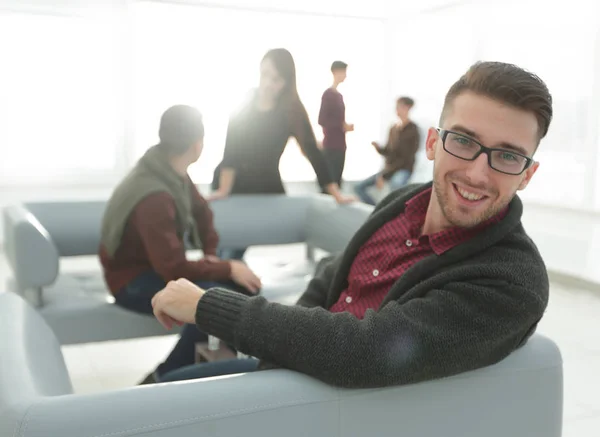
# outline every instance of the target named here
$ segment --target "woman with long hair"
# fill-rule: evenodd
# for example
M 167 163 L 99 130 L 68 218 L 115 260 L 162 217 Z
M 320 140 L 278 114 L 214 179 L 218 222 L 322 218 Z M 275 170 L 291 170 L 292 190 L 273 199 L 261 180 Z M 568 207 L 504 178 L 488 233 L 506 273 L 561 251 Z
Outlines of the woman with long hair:
M 263 58 L 260 67 L 260 81 L 258 89 L 252 93 L 247 103 L 229 121 L 223 160 L 215 172 L 214 191 L 209 200 L 221 199 L 233 194 L 284 194 L 285 190 L 279 170 L 279 162 L 290 137 L 294 137 L 298 142 L 304 155 L 310 161 L 322 189 L 333 196 L 338 203 L 347 203 L 356 199 L 352 196 L 346 196 L 341 193 L 339 187 L 330 174 L 327 163 L 317 145 L 316 139 L 305 108 L 300 99 L 297 91 L 295 63 L 290 52 L 282 48 L 277 48 L 268 51 Z M 227 257 L 241 259 L 245 249 L 239 249 Z

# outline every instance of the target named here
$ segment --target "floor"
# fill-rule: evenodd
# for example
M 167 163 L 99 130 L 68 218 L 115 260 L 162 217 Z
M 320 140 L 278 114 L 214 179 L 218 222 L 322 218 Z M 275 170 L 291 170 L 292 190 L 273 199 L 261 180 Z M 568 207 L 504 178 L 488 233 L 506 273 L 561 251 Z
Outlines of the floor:
M 565 383 L 564 414 L 564 437 L 600 437 L 600 387 L 600 291 L 591 291 L 584 289 L 574 289 L 554 282 L 551 286 L 551 297 L 548 311 L 539 328 L 540 332 L 554 339 L 560 346 L 564 360 Z M 88 393 L 133 386 L 163 359 L 176 340 L 173 336 L 62 347 L 76 392 Z M 277 256 L 270 248 L 250 249 L 247 260 L 260 270 L 260 259 Z M 0 283 L 4 284 L 8 274 L 8 268 L 4 260 L 0 258 Z M 290 247 L 291 252 L 299 249 Z

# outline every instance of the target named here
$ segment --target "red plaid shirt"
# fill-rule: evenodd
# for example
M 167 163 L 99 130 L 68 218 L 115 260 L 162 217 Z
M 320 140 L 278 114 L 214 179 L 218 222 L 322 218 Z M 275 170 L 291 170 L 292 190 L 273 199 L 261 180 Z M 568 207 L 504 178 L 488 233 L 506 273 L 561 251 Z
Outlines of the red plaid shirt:
M 500 221 L 506 215 L 508 208 L 475 228 L 468 229 L 455 227 L 429 235 L 419 235 L 424 222 L 432 191 L 428 189 L 418 194 L 407 202 L 404 212 L 380 228 L 364 243 L 354 260 L 348 275 L 348 288 L 342 292 L 338 301 L 330 308 L 330 312 L 349 312 L 361 320 L 369 308 L 377 310 L 392 286 L 409 268 L 426 257 L 433 254 L 440 255 L 452 248 L 470 239 L 486 227 Z

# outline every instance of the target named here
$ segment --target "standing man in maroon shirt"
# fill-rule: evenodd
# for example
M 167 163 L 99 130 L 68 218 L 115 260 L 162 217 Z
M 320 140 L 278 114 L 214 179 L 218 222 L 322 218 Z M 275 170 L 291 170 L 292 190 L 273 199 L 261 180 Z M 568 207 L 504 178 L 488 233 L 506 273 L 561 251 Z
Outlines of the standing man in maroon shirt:
M 160 143 L 150 148 L 112 194 L 103 217 L 99 254 L 106 282 L 117 304 L 129 310 L 152 315 L 151 298 L 171 280 L 186 278 L 202 288 L 220 285 L 246 294 L 256 294 L 262 284 L 258 278 L 243 262 L 222 260 L 215 256 L 219 238 L 213 225 L 213 213 L 188 176 L 188 167 L 199 159 L 203 146 L 204 128 L 201 114 L 194 108 L 182 105 L 170 107 L 162 116 L 159 131 Z M 164 363 L 144 381 L 151 382 L 162 374 L 194 362 L 194 344 L 206 340 L 207 336 L 189 324 L 183 329 L 180 341 Z M 197 261 L 187 261 L 186 247 L 203 249 L 204 258 Z
M 550 281 L 539 251 L 521 224 L 523 205 L 516 193 L 526 188 L 540 164 L 533 158 L 542 138 L 546 137 L 552 117 L 552 98 L 542 79 L 516 66 L 497 62 L 479 62 L 472 66 L 447 92 L 438 127 L 429 128 L 426 143 L 426 156 L 434 162 L 433 182 L 408 186 L 393 192 L 376 206 L 374 212 L 339 255 L 333 257 L 316 274 L 295 306 L 273 304 L 260 297 L 248 297 L 222 289 L 203 290 L 184 280 L 172 282 L 153 298 L 154 313 L 167 329 L 176 321 L 190 323 L 233 345 L 242 352 L 264 361 L 260 368 L 281 367 L 301 372 L 332 385 L 359 388 L 409 384 L 446 377 L 497 363 L 525 344 L 542 318 L 548 302 Z M 165 380 L 212 376 L 223 372 L 256 370 L 258 360 L 241 360 L 219 365 L 184 368 L 165 376 Z
M 346 146 L 346 132 L 354 131 L 354 125 L 346 123 L 345 114 L 345 105 L 343 97 L 337 88 L 346 79 L 347 71 L 347 64 L 341 61 L 334 61 L 331 66 L 331 70 L 333 77 L 333 85 L 323 93 L 322 98 L 318 121 L 320 126 L 322 126 L 324 136 L 322 144 L 323 152 L 328 164 L 333 179 L 341 188 L 342 182 L 342 176 L 345 164 Z

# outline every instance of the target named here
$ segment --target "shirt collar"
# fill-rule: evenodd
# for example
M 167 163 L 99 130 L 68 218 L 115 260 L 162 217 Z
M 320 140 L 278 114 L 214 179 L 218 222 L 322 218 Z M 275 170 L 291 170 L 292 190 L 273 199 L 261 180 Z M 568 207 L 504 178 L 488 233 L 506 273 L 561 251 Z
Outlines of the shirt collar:
M 499 222 L 505 217 L 508 212 L 508 206 L 494 216 L 472 228 L 451 227 L 433 234 L 425 235 L 421 235 L 421 230 L 424 224 L 427 211 L 432 193 L 432 187 L 422 191 L 410 199 L 405 204 L 405 212 L 406 218 L 411 222 L 410 233 L 415 238 L 423 239 L 428 239 L 433 250 L 438 256 L 454 247 L 472 238 L 486 228 Z

